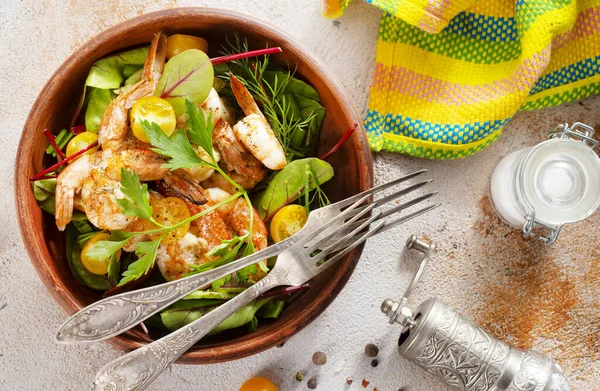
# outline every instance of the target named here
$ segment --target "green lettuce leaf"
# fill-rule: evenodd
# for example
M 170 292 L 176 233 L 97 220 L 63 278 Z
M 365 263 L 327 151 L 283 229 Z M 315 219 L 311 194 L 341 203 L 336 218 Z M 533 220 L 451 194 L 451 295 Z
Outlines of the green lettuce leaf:
M 122 52 L 102 58 L 94 63 L 89 73 L 85 83 L 86 87 L 91 87 L 103 89 L 116 89 L 120 87 L 124 80 L 132 74 L 138 69 L 143 67 L 148 51 L 148 47 L 143 47 Z
M 198 319 L 205 314 L 224 302 L 220 300 L 180 300 L 161 313 L 161 318 L 163 323 L 169 330 L 173 331 L 182 327 Z M 227 330 L 243 326 L 252 321 L 255 317 L 256 312 L 267 303 L 274 299 L 272 298 L 265 298 L 250 303 L 230 316 L 207 335 L 215 335 Z
M 90 88 L 87 106 L 85 113 L 85 122 L 86 130 L 94 133 L 98 132 L 100 122 L 106 108 L 109 104 L 116 96 L 111 90 L 95 88 Z

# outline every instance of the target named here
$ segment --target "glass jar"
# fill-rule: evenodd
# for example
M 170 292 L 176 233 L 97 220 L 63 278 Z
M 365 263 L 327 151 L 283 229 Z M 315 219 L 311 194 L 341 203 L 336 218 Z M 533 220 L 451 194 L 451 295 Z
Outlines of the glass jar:
M 592 137 L 595 131 L 591 127 L 581 123 L 575 123 L 570 127 L 566 124 L 557 126 L 549 135 L 549 139 L 535 146 L 516 151 L 503 158 L 493 171 L 490 186 L 490 194 L 493 205 L 498 215 L 509 224 L 522 228 L 525 236 L 535 236 L 532 229 L 541 227 L 548 229 L 548 234 L 539 237 L 546 243 L 555 242 L 563 225 L 586 219 L 600 206 L 600 159 L 593 149 L 599 144 Z

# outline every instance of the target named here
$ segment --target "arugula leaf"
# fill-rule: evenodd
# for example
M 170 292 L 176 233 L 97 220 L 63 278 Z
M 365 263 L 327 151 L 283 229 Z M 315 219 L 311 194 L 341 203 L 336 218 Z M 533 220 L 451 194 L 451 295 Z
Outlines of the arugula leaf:
M 138 242 L 136 250 L 136 255 L 141 256 L 138 260 L 132 263 L 123 274 L 123 277 L 120 281 L 117 286 L 122 286 L 131 281 L 138 279 L 149 272 L 154 265 L 158 248 L 164 236 L 162 236 L 154 241 L 144 242 Z
M 152 215 L 153 211 L 149 201 L 148 187 L 146 183 L 142 184 L 139 179 L 138 175 L 124 168 L 121 168 L 121 190 L 126 198 L 116 199 L 117 203 L 121 209 L 122 213 L 127 216 L 136 216 L 153 222 L 153 218 Z
M 212 110 L 210 113 L 206 121 L 204 114 L 199 114 L 196 105 L 187 99 L 185 105 L 185 111 L 187 118 L 186 122 L 188 126 L 188 137 L 191 142 L 203 148 L 212 159 L 213 161 L 215 160 L 213 151 L 212 140 L 212 135 L 214 127 L 212 120 Z
M 147 120 L 143 120 L 141 123 L 152 146 L 151 150 L 161 155 L 169 157 L 171 159 L 162 166 L 173 170 L 181 168 L 190 168 L 203 165 L 213 168 L 215 166 L 200 158 L 193 149 L 186 135 L 185 131 L 181 129 L 177 130 L 169 137 L 161 130 L 159 125 L 155 123 L 150 124 Z

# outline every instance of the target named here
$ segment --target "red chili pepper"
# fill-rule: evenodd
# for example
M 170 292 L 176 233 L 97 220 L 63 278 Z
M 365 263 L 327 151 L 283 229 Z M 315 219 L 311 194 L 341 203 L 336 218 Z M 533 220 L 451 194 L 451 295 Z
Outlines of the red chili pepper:
M 57 144 L 55 140 L 55 137 L 47 130 L 49 129 L 44 129 L 43 133 L 49 141 L 56 153 L 59 157 L 62 160 L 66 159 L 66 157 L 60 148 Z
M 270 54 L 281 53 L 282 51 L 281 47 L 276 47 L 272 48 L 269 48 L 251 51 L 229 55 L 214 58 L 210 60 L 213 65 L 242 59 L 250 57 L 254 57 L 262 55 L 266 55 Z
M 53 171 L 59 167 L 69 162 L 82 155 L 86 152 L 97 146 L 99 144 L 96 142 L 87 147 L 55 164 L 30 178 L 30 181 L 34 181 L 42 179 L 49 173 Z
M 330 151 L 318 158 L 321 160 L 325 160 L 339 149 L 357 128 L 358 127 L 358 123 L 354 123 L 354 125 L 347 130 L 341 138 L 333 147 Z

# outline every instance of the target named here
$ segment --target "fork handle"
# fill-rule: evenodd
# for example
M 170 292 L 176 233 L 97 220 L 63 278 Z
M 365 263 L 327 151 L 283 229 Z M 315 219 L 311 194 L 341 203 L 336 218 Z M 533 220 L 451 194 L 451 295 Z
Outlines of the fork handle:
M 216 280 L 224 277 L 244 267 L 249 266 L 257 262 L 279 254 L 296 241 L 294 240 L 286 240 L 236 261 L 208 271 L 174 281 L 109 297 L 91 304 L 67 319 L 59 329 L 56 336 L 56 341 L 60 343 L 84 343 L 104 340 L 117 335 L 133 327 L 176 301 Z
M 150 344 L 146 345 L 107 364 L 97 374 L 92 389 L 105 391 L 134 390 L 143 390 L 171 364 L 199 340 L 234 313 L 267 291 L 281 284 L 275 274 L 271 273 L 234 298 L 199 318 L 195 321 Z

